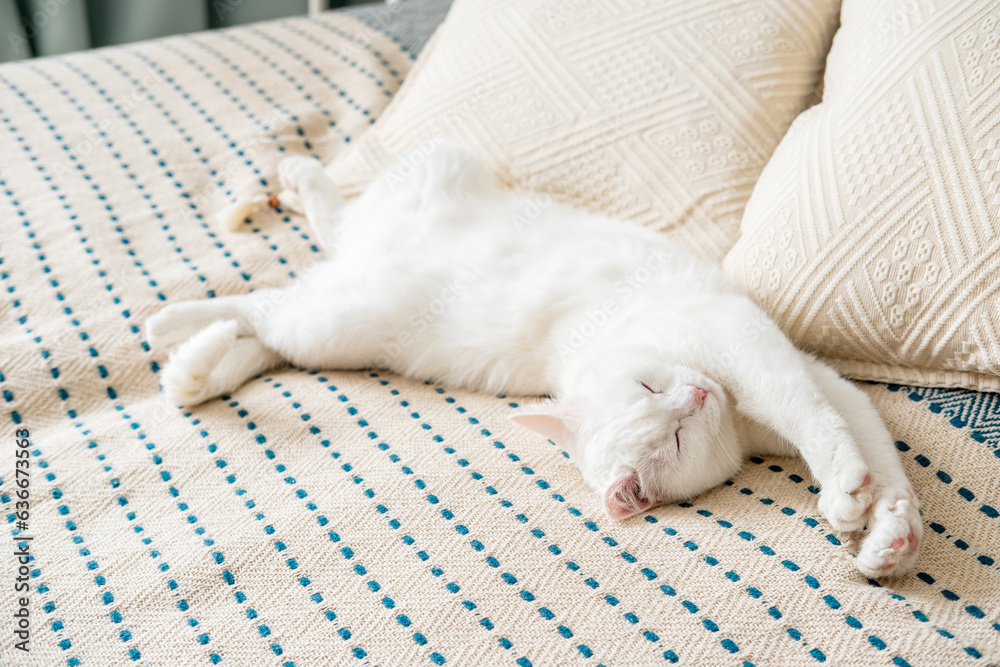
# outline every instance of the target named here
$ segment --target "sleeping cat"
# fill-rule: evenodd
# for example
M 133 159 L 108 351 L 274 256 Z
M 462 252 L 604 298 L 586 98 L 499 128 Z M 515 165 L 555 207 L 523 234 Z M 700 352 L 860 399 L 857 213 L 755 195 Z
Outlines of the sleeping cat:
M 914 565 L 922 532 L 919 503 L 907 479 L 887 429 L 867 396 L 824 364 L 794 348 L 778 327 L 717 269 L 654 231 L 554 202 L 549 196 L 502 191 L 481 162 L 463 148 L 441 143 L 418 169 L 404 178 L 392 169 L 352 202 L 343 202 L 319 162 L 302 157 L 286 158 L 279 166 L 283 204 L 302 208 L 329 256 L 288 287 L 168 306 L 147 322 L 148 339 L 155 349 L 174 349 L 162 377 L 164 392 L 177 405 L 193 405 L 236 389 L 250 378 L 286 361 L 310 370 L 385 368 L 404 375 L 487 392 L 555 396 L 555 400 L 515 412 L 512 420 L 553 440 L 568 452 L 613 519 L 625 519 L 654 505 L 687 499 L 716 486 L 737 472 L 746 454 L 801 455 L 822 487 L 818 507 L 836 531 L 868 530 L 856 563 L 870 578 L 904 573 Z

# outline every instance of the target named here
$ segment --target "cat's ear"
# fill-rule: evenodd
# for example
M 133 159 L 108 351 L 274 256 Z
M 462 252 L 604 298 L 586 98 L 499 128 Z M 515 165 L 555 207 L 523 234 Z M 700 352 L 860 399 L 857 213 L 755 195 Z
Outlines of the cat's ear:
M 564 402 L 557 404 L 543 404 L 535 406 L 531 406 L 512 415 L 510 419 L 520 425 L 542 435 L 551 440 L 564 449 L 575 459 L 577 455 L 575 444 L 576 439 L 571 424 L 576 412 L 571 403 Z
M 639 479 L 635 470 L 615 480 L 605 494 L 604 499 L 605 510 L 609 517 L 615 520 L 623 520 L 652 507 L 653 502 L 642 495 Z

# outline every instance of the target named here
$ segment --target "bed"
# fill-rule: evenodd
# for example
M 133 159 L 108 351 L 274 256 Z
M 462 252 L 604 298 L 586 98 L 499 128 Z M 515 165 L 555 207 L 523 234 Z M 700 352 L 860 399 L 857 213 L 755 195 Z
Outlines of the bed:
M 323 255 L 303 218 L 276 210 L 254 215 L 240 234 L 222 232 L 212 217 L 246 190 L 273 186 L 279 159 L 293 153 L 333 160 L 369 128 L 396 93 L 449 3 L 436 0 L 404 1 L 0 66 L 0 287 L 0 387 L 4 424 L 0 495 L 10 536 L 2 564 L 0 663 L 7 665 L 522 665 L 815 665 L 952 665 L 1000 663 L 1000 416 L 996 394 L 862 383 L 885 418 L 923 506 L 926 538 L 915 572 L 898 580 L 868 581 L 851 564 L 856 542 L 832 531 L 816 510 L 816 489 L 800 459 L 752 458 L 734 479 L 689 502 L 655 508 L 625 523 L 610 522 L 575 468 L 554 445 L 520 430 L 506 418 L 526 398 L 480 395 L 373 371 L 317 373 L 285 368 L 256 379 L 229 397 L 183 411 L 166 404 L 157 385 L 164 358 L 150 351 L 143 334 L 144 320 L 168 302 L 232 294 L 285 282 Z M 21 597 L 29 599 L 29 635 L 9 632 Z M 17 450 L 30 451 L 28 477 L 15 473 Z M 10 548 L 27 555 L 25 576 Z M 15 506 L 27 487 L 30 508 Z M 28 590 L 12 592 L 20 575 Z

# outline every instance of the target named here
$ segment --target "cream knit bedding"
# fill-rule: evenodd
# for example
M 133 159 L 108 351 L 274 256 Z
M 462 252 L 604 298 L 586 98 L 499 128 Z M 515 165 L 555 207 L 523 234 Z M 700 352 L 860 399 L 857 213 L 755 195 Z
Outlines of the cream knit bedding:
M 0 665 L 54 665 L 639 665 L 677 662 L 690 665 L 951 665 L 1000 663 L 1000 533 L 995 395 L 864 385 L 894 432 L 929 525 L 916 572 L 898 581 L 867 582 L 850 563 L 855 544 L 820 519 L 806 469 L 798 459 L 756 459 L 730 483 L 685 504 L 660 507 L 622 524 L 610 523 L 572 465 L 550 444 L 514 427 L 506 418 L 519 398 L 476 395 L 379 374 L 283 370 L 252 382 L 232 396 L 183 413 L 165 404 L 156 385 L 162 359 L 147 350 L 141 326 L 164 302 L 236 293 L 282 282 L 320 256 L 303 219 L 267 212 L 250 221 L 242 234 L 221 234 L 209 220 L 238 189 L 273 182 L 277 162 L 286 152 L 335 157 L 379 115 L 411 65 L 395 42 L 349 17 L 328 13 L 319 19 L 287 21 L 0 67 L 0 424 L 0 495 L 9 536 L 0 563 Z M 30 430 L 30 508 L 26 531 L 16 529 L 15 429 Z M 23 594 L 30 598 L 30 653 L 16 650 L 13 615 Z M 28 593 L 15 594 L 18 544 L 29 544 Z

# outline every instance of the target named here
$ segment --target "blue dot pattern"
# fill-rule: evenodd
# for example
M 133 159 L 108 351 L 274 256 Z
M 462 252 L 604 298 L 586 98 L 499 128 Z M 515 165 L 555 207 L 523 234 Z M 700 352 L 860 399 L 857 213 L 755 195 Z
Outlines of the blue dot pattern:
M 1 402 L 9 430 L 30 428 L 31 515 L 27 532 L 17 527 L 11 458 L 0 467 L 0 504 L 14 547 L 31 544 L 28 572 L 33 617 L 32 660 L 51 665 L 434 664 L 872 664 L 991 664 L 1000 661 L 1000 494 L 1000 426 L 995 395 L 866 383 L 863 387 L 887 418 L 904 464 L 923 502 L 926 537 L 915 572 L 900 580 L 868 581 L 852 567 L 858 540 L 832 531 L 815 507 L 819 491 L 801 460 L 753 457 L 736 478 L 688 502 L 659 507 L 625 522 L 610 521 L 561 448 L 512 426 L 507 417 L 529 398 L 478 395 L 380 373 L 275 371 L 223 398 L 187 411 L 167 406 L 157 390 L 163 358 L 151 352 L 142 331 L 146 318 L 167 303 L 239 293 L 285 282 L 323 254 L 304 219 L 278 210 L 248 218 L 240 235 L 220 232 L 212 216 L 244 192 L 273 189 L 277 160 L 289 153 L 331 159 L 355 144 L 396 93 L 448 2 L 409 0 L 401 8 L 372 7 L 0 67 L 0 188 Z M 10 635 L 2 636 L 0 656 L 16 655 Z

